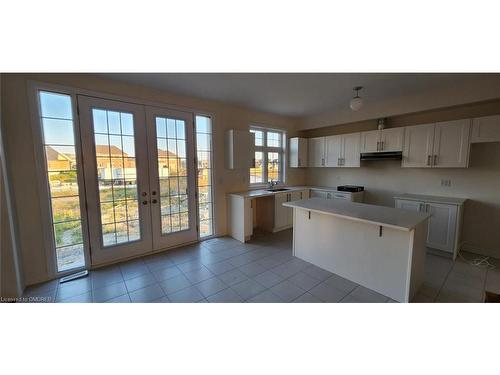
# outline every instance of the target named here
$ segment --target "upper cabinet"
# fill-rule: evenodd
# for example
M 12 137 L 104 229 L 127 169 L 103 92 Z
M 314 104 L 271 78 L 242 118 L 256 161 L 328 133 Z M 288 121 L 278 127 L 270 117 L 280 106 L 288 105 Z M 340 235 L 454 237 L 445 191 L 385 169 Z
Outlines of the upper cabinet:
M 490 116 L 474 118 L 472 120 L 472 124 L 471 143 L 490 142 L 500 142 L 500 114 L 495 116 Z
M 290 139 L 290 148 L 289 155 L 290 161 L 289 165 L 293 168 L 302 167 L 308 167 L 308 138 L 303 138 L 295 137 Z
M 315 138 L 308 138 L 308 167 L 325 167 L 325 137 L 319 137 Z
M 402 167 L 433 168 L 464 168 L 468 166 L 469 145 L 470 133 L 470 120 L 459 120 L 407 127 L 405 131 L 403 153 Z
M 384 152 L 402 151 L 405 128 L 400 127 L 398 128 L 393 128 L 378 130 L 363 132 L 361 134 L 361 153 Z
M 326 153 L 326 167 L 360 167 L 360 133 L 353 133 L 351 134 L 346 134 L 326 137 Z
M 254 150 L 255 138 L 255 134 L 248 131 L 231 129 L 227 131 L 226 138 L 226 165 L 228 169 L 245 169 L 254 167 L 255 162 L 253 150 Z

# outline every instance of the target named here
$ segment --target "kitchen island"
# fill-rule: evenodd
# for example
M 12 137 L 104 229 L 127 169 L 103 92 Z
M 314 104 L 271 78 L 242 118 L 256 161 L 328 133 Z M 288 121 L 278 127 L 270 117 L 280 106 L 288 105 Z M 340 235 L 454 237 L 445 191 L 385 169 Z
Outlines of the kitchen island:
M 423 280 L 425 263 L 428 214 L 381 206 L 337 200 L 331 200 L 320 198 L 312 198 L 304 200 L 284 203 L 284 206 L 293 208 L 293 251 L 295 256 L 352 281 L 371 289 L 400 302 L 410 302 Z

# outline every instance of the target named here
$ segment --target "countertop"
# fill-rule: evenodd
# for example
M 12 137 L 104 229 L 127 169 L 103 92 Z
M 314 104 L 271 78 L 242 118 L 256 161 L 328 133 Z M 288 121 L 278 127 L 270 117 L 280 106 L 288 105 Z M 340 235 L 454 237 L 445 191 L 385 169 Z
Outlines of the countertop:
M 430 216 L 430 214 L 410 211 L 383 206 L 380 206 L 335 199 L 313 198 L 309 199 L 283 203 L 284 206 L 330 215 L 336 216 L 352 220 L 365 222 L 406 231 L 412 230 L 419 224 Z
M 262 189 L 250 190 L 241 192 L 229 193 L 229 195 L 245 198 L 256 198 L 260 197 L 269 196 L 281 193 L 287 193 L 295 191 L 299 191 L 311 189 L 312 190 L 334 191 L 338 191 L 336 187 L 330 187 L 308 186 L 282 186 L 288 190 L 283 191 L 277 191 L 271 192 L 266 189 Z
M 426 195 L 406 193 L 394 196 L 395 199 L 401 199 L 417 201 L 424 201 L 436 203 L 440 203 L 458 205 L 462 205 L 468 200 L 464 198 L 445 197 Z

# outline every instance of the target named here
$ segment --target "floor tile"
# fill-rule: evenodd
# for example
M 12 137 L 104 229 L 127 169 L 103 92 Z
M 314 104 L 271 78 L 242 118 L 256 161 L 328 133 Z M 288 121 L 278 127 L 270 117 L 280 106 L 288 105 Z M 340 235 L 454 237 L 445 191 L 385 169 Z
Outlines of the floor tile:
M 344 298 L 348 293 L 348 292 L 338 289 L 335 287 L 324 283 L 324 282 L 312 288 L 309 292 L 310 294 L 324 302 L 338 302 Z
M 269 290 L 265 290 L 265 291 L 249 299 L 247 302 L 254 303 L 279 303 L 283 302 L 282 299 L 270 291 Z
M 246 300 L 251 298 L 264 291 L 266 288 L 257 282 L 250 279 L 248 279 L 233 285 L 230 287 L 244 299 L 242 300 Z
M 57 280 L 52 280 L 47 282 L 34 285 L 27 287 L 24 293 L 25 296 L 34 296 L 46 294 L 51 294 L 46 292 L 48 292 L 53 291 L 57 289 L 59 282 L 58 278 Z
M 174 277 L 163 281 L 160 284 L 161 288 L 164 290 L 167 295 L 174 293 L 187 287 L 191 286 L 191 282 L 182 274 L 179 275 Z
M 301 271 L 288 279 L 288 281 L 289 281 L 298 286 L 304 290 L 309 290 L 320 283 L 321 283 L 321 281 L 317 279 L 312 277 Z
M 324 281 L 324 283 L 335 288 L 345 292 L 350 292 L 354 290 L 358 285 L 357 283 L 351 281 L 339 276 L 335 274 L 333 274 L 333 275 Z
M 321 281 L 323 281 L 327 279 L 333 275 L 334 274 L 330 272 L 314 265 L 302 269 L 304 270 L 301 271 L 305 273 L 308 275 Z
M 92 285 L 90 279 L 85 278 L 83 279 L 79 279 L 65 285 L 61 284 L 57 290 L 56 301 L 60 301 L 66 299 L 91 291 Z
M 207 297 L 217 293 L 229 287 L 222 281 L 216 277 L 214 277 L 209 279 L 195 285 L 196 287 L 204 297 Z
M 144 264 L 135 264 L 131 265 L 125 266 L 120 266 L 123 279 L 126 280 L 150 273 L 150 269 Z
M 159 298 L 152 301 L 152 303 L 169 303 L 171 302 L 167 296 L 163 296 Z
M 266 271 L 254 277 L 253 278 L 253 279 L 262 285 L 267 288 L 270 288 L 278 284 L 284 280 L 281 276 L 279 276 L 271 271 Z
M 205 298 L 204 297 L 195 286 L 191 286 L 191 287 L 186 288 L 172 294 L 169 294 L 168 297 L 171 302 L 178 303 L 185 303 L 196 302 L 201 300 Z
M 227 288 L 211 296 L 207 297 L 207 301 L 214 303 L 232 303 L 243 302 L 243 300 L 235 291 L 230 288 Z
M 322 301 L 316 297 L 309 293 L 305 293 L 294 300 L 292 301 L 295 303 L 321 303 Z
M 293 300 L 304 293 L 306 291 L 286 280 L 270 288 L 271 292 L 279 297 L 285 302 L 289 302 Z
M 389 298 L 381 294 L 362 286 L 358 286 L 348 295 L 341 302 L 348 302 L 353 303 L 357 302 L 362 303 L 385 303 Z
M 129 293 L 139 289 L 141 289 L 147 286 L 157 283 L 157 281 L 153 274 L 149 273 L 148 274 L 142 275 L 132 279 L 126 280 L 125 279 L 125 284 L 127 289 Z
M 247 276 L 249 277 L 253 277 L 264 272 L 266 272 L 266 268 L 265 268 L 256 262 L 252 262 L 252 263 L 247 264 L 240 267 L 238 269 Z
M 228 285 L 232 285 L 240 282 L 247 279 L 246 275 L 245 275 L 240 271 L 238 269 L 234 269 L 230 271 L 225 273 L 218 276 L 222 281 Z
M 150 302 L 159 298 L 165 295 L 165 294 L 161 287 L 157 283 L 143 288 L 130 293 L 129 294 L 131 301 L 135 303 L 145 303 Z
M 153 274 L 156 280 L 160 282 L 181 274 L 183 273 L 181 271 L 177 266 L 173 265 L 175 266 L 170 266 L 165 268 L 159 269 L 153 272 Z
M 107 303 L 129 303 L 131 302 L 130 298 L 128 294 L 124 294 L 124 295 L 119 296 L 106 301 L 104 302 Z
M 104 302 L 108 300 L 122 295 L 127 294 L 127 289 L 124 282 L 122 282 L 111 284 L 99 289 L 95 289 L 93 292 L 93 302 Z
M 201 261 L 195 260 L 197 261 L 190 261 L 176 265 L 182 272 L 187 272 L 200 269 L 204 267 L 203 263 Z
M 221 261 L 223 262 L 219 262 L 210 264 L 206 264 L 205 267 L 209 269 L 210 271 L 216 275 L 220 275 L 221 274 L 229 271 L 235 268 L 234 264 L 233 266 L 229 261 Z
M 95 289 L 103 287 L 117 282 L 124 281 L 119 267 L 113 267 L 115 268 L 101 269 L 95 270 L 91 272 L 92 286 Z
M 195 284 L 208 279 L 214 276 L 214 274 L 205 267 L 203 267 L 203 268 L 183 273 L 188 279 L 191 283 Z
M 254 260 L 246 254 L 242 254 L 237 256 L 236 256 L 229 259 L 228 261 L 236 267 L 239 267 L 252 262 Z
M 59 302 L 68 303 L 91 303 L 92 301 L 92 292 L 88 292 L 83 294 L 82 294 L 65 299 L 64 299 Z
M 300 271 L 309 266 L 302 263 L 298 263 L 293 259 L 276 267 L 271 269 L 271 271 L 275 273 L 284 278 L 288 278 L 300 272 Z

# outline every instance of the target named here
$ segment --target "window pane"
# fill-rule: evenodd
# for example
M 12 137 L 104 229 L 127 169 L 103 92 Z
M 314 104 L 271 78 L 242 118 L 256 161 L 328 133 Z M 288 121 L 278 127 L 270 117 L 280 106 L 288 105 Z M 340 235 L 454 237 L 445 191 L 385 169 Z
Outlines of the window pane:
M 211 133 L 212 129 L 211 118 L 204 116 L 196 116 L 196 138 L 197 160 L 198 188 L 199 210 L 198 214 L 199 218 L 199 233 L 200 237 L 204 237 L 213 235 L 213 211 L 211 202 L 213 202 L 212 175 L 211 162 Z M 187 208 L 187 201 L 184 203 L 181 198 L 181 211 Z M 184 217 L 181 213 L 181 226 L 184 226 Z
M 255 134 L 255 146 L 262 146 L 264 145 L 263 138 L 263 131 L 252 129 L 249 131 Z
M 53 235 L 58 271 L 59 272 L 81 267 L 85 265 L 79 195 L 77 161 L 74 134 L 74 125 L 72 119 L 72 101 L 70 95 L 40 91 L 39 95 L 40 105 L 40 123 L 43 135 L 43 145 L 45 153 L 45 161 L 49 194 L 48 199 L 51 212 Z
M 250 182 L 251 184 L 258 183 L 263 183 L 263 162 L 264 164 L 263 156 L 263 152 L 258 151 L 256 152 L 255 153 L 255 164 L 254 168 L 250 168 Z
M 267 168 L 268 168 L 267 172 L 268 176 L 268 182 L 272 180 L 276 181 L 277 180 L 281 180 L 280 171 L 280 160 L 279 155 L 281 155 L 277 152 L 268 152 L 268 163 Z
M 276 132 L 267 132 L 267 146 L 270 147 L 280 147 L 281 145 L 281 134 Z

